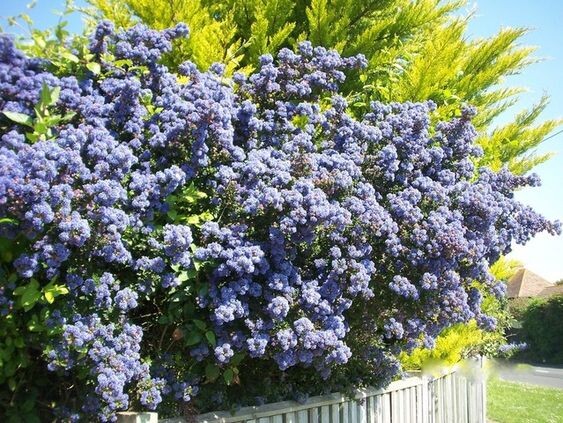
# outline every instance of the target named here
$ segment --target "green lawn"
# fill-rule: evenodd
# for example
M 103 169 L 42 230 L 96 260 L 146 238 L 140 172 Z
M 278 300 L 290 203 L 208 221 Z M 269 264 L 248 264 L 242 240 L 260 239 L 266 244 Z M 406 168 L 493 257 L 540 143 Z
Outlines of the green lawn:
M 491 378 L 488 383 L 487 392 L 487 404 L 488 418 L 491 422 L 500 423 L 559 423 L 563 422 L 563 389 L 548 388 L 525 384 L 503 381 L 497 378 Z

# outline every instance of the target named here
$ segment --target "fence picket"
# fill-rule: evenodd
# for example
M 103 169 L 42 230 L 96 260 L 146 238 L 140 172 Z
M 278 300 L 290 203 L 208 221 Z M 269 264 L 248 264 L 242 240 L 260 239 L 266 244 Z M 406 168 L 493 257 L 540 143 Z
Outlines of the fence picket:
M 344 423 L 348 423 L 349 421 L 349 401 L 345 401 L 342 405 L 341 414 L 341 422 Z
M 369 397 L 366 399 L 367 407 L 367 423 L 374 423 L 376 422 L 375 411 L 375 396 L 371 396 L 373 397 Z
M 331 407 L 331 415 L 332 413 L 331 419 L 331 423 L 339 423 L 341 422 L 340 415 L 340 411 L 341 405 L 339 404 L 333 404 Z
M 391 393 L 387 393 L 382 396 L 383 407 L 382 416 L 382 422 L 385 423 L 391 423 L 392 414 Z
M 313 408 L 309 410 L 309 419 L 308 423 L 319 423 L 319 409 L 317 408 Z
M 322 406 L 321 409 L 321 423 L 331 423 L 330 420 L 330 408 L 327 404 L 327 406 Z
M 359 423 L 368 423 L 367 414 L 367 398 L 363 399 L 358 400 L 358 419 Z
M 338 393 L 311 398 L 304 405 L 290 401 L 254 407 L 246 407 L 233 414 L 226 412 L 213 412 L 196 416 L 197 423 L 486 423 L 486 382 L 483 376 L 467 375 L 458 370 L 435 378 L 425 376 L 409 378 L 392 383 L 385 389 L 364 389 L 351 398 Z M 124 413 L 123 417 L 119 417 L 118 423 L 146 421 L 141 418 L 141 412 L 138 419 L 130 415 L 135 413 Z M 159 420 L 160 423 L 186 423 L 182 418 Z M 480 361 L 478 366 L 483 372 L 484 362 Z
M 403 396 L 402 400 L 403 404 L 402 406 L 403 412 L 403 422 L 407 423 L 411 423 L 413 421 L 410 419 L 411 409 L 411 399 L 410 388 L 403 390 Z
M 424 377 L 420 386 L 420 402 L 421 402 L 419 410 L 420 410 L 420 414 L 419 423 L 430 423 L 430 409 L 429 405 L 430 397 L 429 393 L 430 387 L 427 377 Z
M 375 421 L 378 423 L 384 423 L 383 416 L 383 397 L 382 395 L 378 395 L 373 397 L 374 404 L 375 408 Z
M 353 400 L 349 402 L 349 422 L 352 423 L 358 423 L 358 402 Z

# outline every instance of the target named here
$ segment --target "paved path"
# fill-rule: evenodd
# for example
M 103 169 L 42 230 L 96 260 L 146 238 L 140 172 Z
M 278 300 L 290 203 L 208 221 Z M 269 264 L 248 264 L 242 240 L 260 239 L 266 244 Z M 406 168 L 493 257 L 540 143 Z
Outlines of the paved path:
M 500 378 L 504 380 L 558 388 L 563 389 L 563 368 L 559 368 L 541 367 L 522 364 L 511 364 L 503 362 L 497 362 L 496 371 Z

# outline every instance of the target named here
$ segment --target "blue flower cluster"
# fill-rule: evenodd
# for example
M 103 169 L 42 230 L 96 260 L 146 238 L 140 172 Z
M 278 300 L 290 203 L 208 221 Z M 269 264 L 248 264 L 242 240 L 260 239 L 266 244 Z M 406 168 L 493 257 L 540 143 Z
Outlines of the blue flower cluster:
M 42 85 L 62 89 L 54 109 L 60 113 L 75 112 L 74 118 L 53 128 L 53 139 L 29 144 L 25 137 L 25 128 L 2 116 L 0 150 L 0 216 L 12 218 L 17 224 L 1 226 L 1 235 L 8 238 L 23 237 L 29 247 L 12 262 L 23 283 L 31 277 L 45 284 L 56 278 L 67 285 L 71 292 L 59 311 L 67 318 L 60 324 L 62 336 L 49 341 L 47 359 L 52 371 L 88 371 L 90 381 L 83 384 L 87 391 L 82 413 L 97 415 L 102 420 L 114 420 L 116 411 L 127 409 L 134 397 L 144 406 L 153 409 L 160 403 L 165 384 L 157 378 L 151 379 L 147 362 L 151 357 L 140 349 L 143 338 L 142 322 L 134 322 L 137 311 L 148 296 L 164 295 L 178 285 L 177 270 L 191 268 L 192 228 L 182 224 L 160 224 L 169 209 L 168 196 L 179 191 L 208 161 L 209 146 L 218 154 L 224 154 L 219 146 L 225 143 L 225 151 L 234 149 L 229 109 L 233 108 L 233 90 L 221 84 L 217 74 L 195 74 L 184 85 L 157 60 L 170 49 L 172 38 L 188 35 L 184 24 L 160 33 L 139 25 L 117 35 L 110 23 L 101 23 L 91 38 L 91 52 L 113 60 L 101 61 L 105 76 L 100 78 L 90 72 L 83 81 L 73 77 L 59 78 L 43 70 L 41 62 L 24 57 L 7 35 L 0 35 L 0 110 L 33 115 Z M 1 306 L 8 314 L 15 286 L 2 287 Z M 114 65 L 115 60 L 125 62 L 125 66 Z
M 107 421 L 136 401 L 151 410 L 168 396 L 189 402 L 204 386 L 199 363 L 233 371 L 233 361 L 245 355 L 255 360 L 255 369 L 274 364 L 279 377 L 306 369 L 328 380 L 355 358 L 370 369 L 372 380 L 387 381 L 399 372 L 397 353 L 422 345 L 429 346 L 444 327 L 475 318 L 483 327 L 491 327 L 495 321 L 481 312 L 482 290 L 503 296 L 503 287 L 488 273 L 489 264 L 510 251 L 512 242 L 523 243 L 539 231 L 558 232 L 559 227 L 513 199 L 515 188 L 537 184 L 537 178 L 473 168 L 473 159 L 480 154 L 471 120 L 474 110 L 466 107 L 458 118 L 432 126 L 433 103 L 372 104 L 369 113 L 355 118 L 345 99 L 337 94 L 346 73 L 365 66 L 364 56 L 345 58 L 304 41 L 295 52 L 284 48 L 276 58 L 263 55 L 256 73 L 225 78 L 221 64 L 203 73 L 187 62 L 179 67 L 180 78 L 158 62 L 175 38 L 189 33 L 184 25 L 160 32 L 137 26 L 117 34 L 106 21 L 95 30 L 89 46 L 101 61 L 103 77 L 88 73 L 85 79 L 59 78 L 43 70 L 39 62 L 22 56 L 7 36 L 0 36 L 0 110 L 32 114 L 42 85 L 62 88 L 56 109 L 77 114 L 72 120 L 53 128 L 53 139 L 31 143 L 25 140 L 25 128 L 2 118 L 0 149 L 0 215 L 18 223 L 1 226 L 2 236 L 27 238 L 29 248 L 12 262 L 21 279 L 35 278 L 44 284 L 56 277 L 65 282 L 71 293 L 58 307 L 60 333 L 46 345 L 49 370 L 88 374 L 83 412 Z M 207 193 L 204 208 L 212 213 L 213 221 L 191 226 L 174 218 L 171 199 L 179 197 L 189 185 Z M 172 359 L 161 351 L 169 329 L 158 325 L 152 310 L 176 317 L 164 324 L 177 324 L 170 346 L 191 363 L 175 369 Z M 1 305 L 10 304 L 13 288 L 3 287 Z M 183 332 L 205 326 L 205 337 Z M 180 297 L 186 304 L 174 315 Z
M 528 348 L 528 345 L 524 342 L 520 342 L 522 343 L 509 343 L 501 345 L 498 349 L 499 354 L 503 355 L 501 356 L 509 357 L 513 355 L 518 352 L 522 351 Z
M 353 353 L 389 363 L 388 357 L 373 351 L 352 351 L 346 341 L 360 334 L 385 352 L 431 345 L 438 334 L 450 324 L 476 319 L 483 327 L 493 328 L 495 320 L 481 313 L 481 294 L 476 286 L 500 296 L 504 287 L 489 274 L 488 265 L 510 251 L 512 241 L 524 243 L 534 234 L 544 230 L 554 233 L 560 229 L 514 199 L 512 193 L 517 187 L 537 184 L 537 177 L 517 177 L 504 170 L 498 173 L 473 167 L 473 159 L 481 154 L 470 120 L 475 111 L 468 106 L 457 119 L 431 127 L 432 103 L 372 104 L 369 113 L 356 120 L 348 111 L 347 101 L 336 93 L 344 70 L 363 66 L 363 57 L 343 59 L 336 54 L 303 42 L 297 52 L 282 50 L 275 62 L 269 55 L 262 58 L 258 72 L 248 78 L 236 74 L 238 111 L 235 126 L 236 139 L 245 151 L 244 159 L 229 158 L 218 165 L 211 185 L 219 192 L 216 201 L 224 211 L 221 228 L 216 222 L 203 228 L 203 247 L 196 252 L 198 259 L 215 261 L 208 298 L 200 300 L 201 307 L 210 309 L 216 331 L 226 343 L 255 357 L 272 357 L 282 371 L 295 366 L 312 366 L 326 379 L 337 365 L 346 364 Z M 357 320 L 352 307 L 369 308 L 373 325 L 369 328 Z M 237 345 L 241 324 L 249 337 L 246 344 Z

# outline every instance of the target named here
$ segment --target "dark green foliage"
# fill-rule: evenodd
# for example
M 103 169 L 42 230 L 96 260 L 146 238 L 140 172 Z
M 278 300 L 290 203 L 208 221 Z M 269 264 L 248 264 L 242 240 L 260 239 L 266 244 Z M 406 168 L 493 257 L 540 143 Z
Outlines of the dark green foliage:
M 545 299 L 532 299 L 524 311 L 521 318 L 522 327 L 518 334 L 522 341 L 527 342 L 528 348 L 518 356 L 535 362 L 559 365 L 563 365 L 563 294 Z
M 3 388 L 0 392 L 0 413 L 2 422 L 39 422 L 39 405 L 36 400 L 42 390 L 41 398 L 49 398 L 54 386 L 71 386 L 72 380 L 58 380 L 57 376 L 48 371 L 42 356 L 43 352 L 41 345 L 48 337 L 53 335 L 53 329 L 49 329 L 45 323 L 50 314 L 46 306 L 55 300 L 52 289 L 57 284 L 48 285 L 40 290 L 36 280 L 32 279 L 27 285 L 19 287 L 18 295 L 11 313 L 0 316 L 0 384 Z M 0 238 L 0 289 L 15 282 L 16 274 L 8 272 L 8 263 L 22 252 L 28 243 L 22 238 L 11 240 Z

